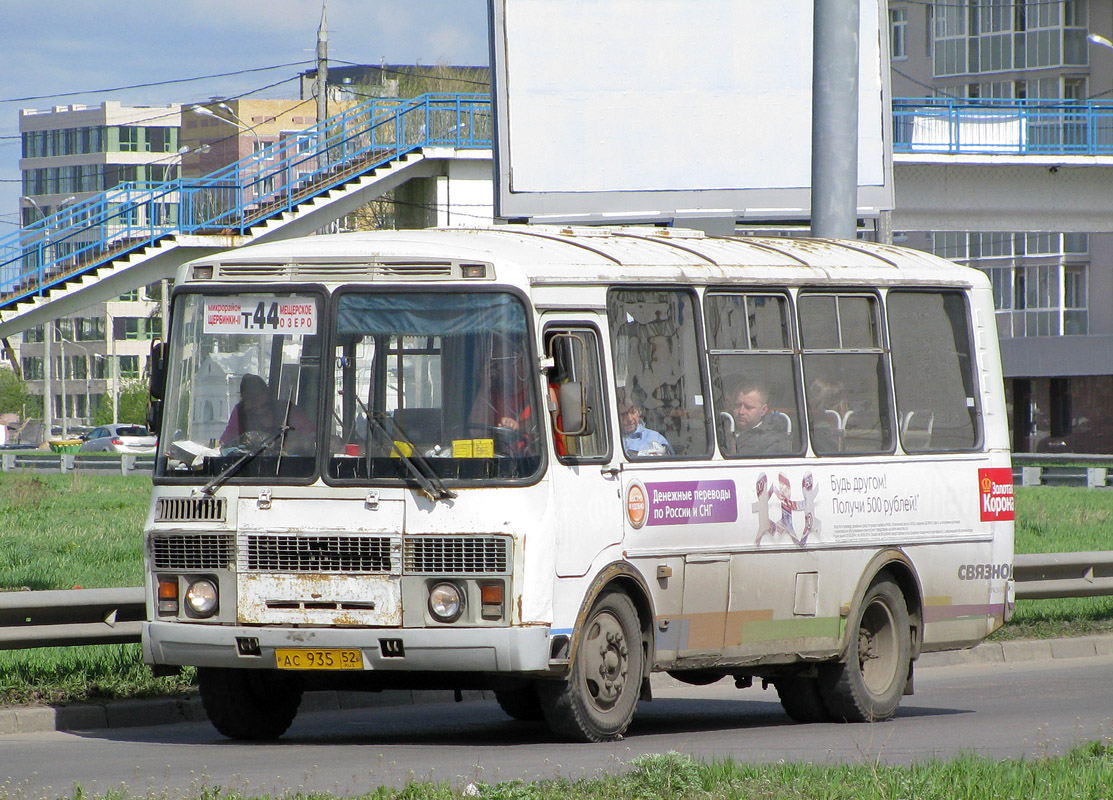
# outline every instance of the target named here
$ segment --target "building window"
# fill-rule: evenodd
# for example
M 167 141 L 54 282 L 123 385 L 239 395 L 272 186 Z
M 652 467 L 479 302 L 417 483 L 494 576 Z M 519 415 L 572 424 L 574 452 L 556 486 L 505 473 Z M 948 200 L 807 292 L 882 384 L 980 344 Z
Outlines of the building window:
M 139 356 L 131 355 L 133 356 L 119 356 L 119 374 L 121 379 L 137 379 L 140 377 Z
M 908 59 L 908 10 L 904 8 L 891 9 L 889 13 L 890 21 L 890 39 L 891 59 L 896 60 Z
M 158 337 L 161 332 L 161 320 L 157 318 L 142 318 L 128 317 L 115 319 L 116 329 L 115 334 L 117 339 L 134 340 L 147 340 Z
M 21 360 L 24 381 L 44 380 L 43 357 L 23 357 Z
M 141 128 L 134 126 L 121 126 L 119 129 L 119 150 L 122 152 L 140 152 Z
M 1085 265 L 1065 265 L 1063 269 L 1063 334 L 1068 335 L 1084 335 L 1088 333 L 1087 294 L 1087 271 Z
M 125 302 L 135 302 L 139 300 L 139 289 L 137 288 L 120 295 L 118 299 Z
M 169 127 L 152 127 L 147 129 L 147 135 L 148 149 L 152 152 L 171 152 L 174 143 L 173 138 L 173 129 Z

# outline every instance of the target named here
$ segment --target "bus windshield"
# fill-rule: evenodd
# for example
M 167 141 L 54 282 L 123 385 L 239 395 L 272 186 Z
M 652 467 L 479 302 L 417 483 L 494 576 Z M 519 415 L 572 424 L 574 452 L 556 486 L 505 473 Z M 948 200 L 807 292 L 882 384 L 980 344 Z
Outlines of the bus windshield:
M 525 479 L 536 472 L 542 460 L 535 370 L 530 364 L 525 306 L 507 293 L 393 293 L 350 291 L 338 297 L 333 359 L 334 391 L 330 419 L 330 447 L 326 478 L 340 482 L 413 477 L 416 471 L 435 478 L 470 480 Z
M 158 462 L 158 475 L 178 479 L 311 478 L 315 473 L 320 376 L 321 299 L 309 293 L 253 293 L 249 295 L 213 295 L 187 294 L 176 300 Z

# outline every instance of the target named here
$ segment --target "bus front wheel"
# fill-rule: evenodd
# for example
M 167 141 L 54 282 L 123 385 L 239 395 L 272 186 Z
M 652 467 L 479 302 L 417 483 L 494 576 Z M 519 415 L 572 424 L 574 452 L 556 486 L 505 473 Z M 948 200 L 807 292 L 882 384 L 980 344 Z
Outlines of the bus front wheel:
M 572 741 L 587 742 L 613 741 L 619 739 L 630 723 L 639 698 L 645 658 L 638 615 L 633 603 L 625 594 L 611 591 L 599 596 L 587 617 L 567 680 L 543 682 L 538 685 L 539 696 L 546 721 L 552 731 Z
M 888 578 L 882 578 L 871 585 L 862 600 L 856 626 L 849 628 L 852 632 L 845 662 L 821 667 L 819 677 L 819 688 L 825 706 L 834 719 L 850 722 L 882 721 L 894 715 L 905 688 L 909 672 L 911 653 L 911 631 L 907 607 L 901 589 Z
M 218 732 L 232 739 L 249 740 L 271 740 L 279 738 L 289 727 L 296 716 L 303 692 L 301 682 L 295 678 L 267 670 L 198 668 L 198 683 L 202 704 L 211 722 Z

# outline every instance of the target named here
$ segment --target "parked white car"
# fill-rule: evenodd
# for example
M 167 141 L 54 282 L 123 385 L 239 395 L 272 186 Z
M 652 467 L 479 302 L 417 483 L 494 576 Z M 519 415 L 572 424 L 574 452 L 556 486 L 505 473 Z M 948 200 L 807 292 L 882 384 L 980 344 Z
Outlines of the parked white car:
M 96 427 L 85 436 L 79 452 L 109 452 L 127 454 L 154 454 L 157 444 L 157 437 L 144 426 L 116 423 Z

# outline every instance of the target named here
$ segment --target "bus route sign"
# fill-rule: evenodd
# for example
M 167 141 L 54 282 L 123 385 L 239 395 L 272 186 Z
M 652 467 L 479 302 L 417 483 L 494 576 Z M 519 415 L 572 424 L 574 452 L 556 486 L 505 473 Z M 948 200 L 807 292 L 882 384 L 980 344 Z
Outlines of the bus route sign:
M 314 335 L 317 331 L 317 301 L 311 297 L 272 297 L 221 296 L 204 298 L 204 333 L 237 335 L 267 333 Z

